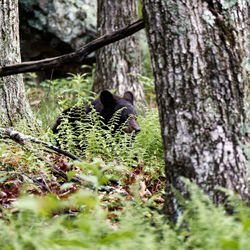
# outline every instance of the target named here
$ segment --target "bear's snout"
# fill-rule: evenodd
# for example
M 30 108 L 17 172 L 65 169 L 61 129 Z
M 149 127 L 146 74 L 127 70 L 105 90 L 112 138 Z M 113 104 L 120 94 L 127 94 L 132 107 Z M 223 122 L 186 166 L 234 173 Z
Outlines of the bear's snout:
M 137 120 L 133 117 L 132 117 L 130 118 L 129 119 L 128 124 L 126 128 L 123 130 L 127 133 L 132 133 L 134 130 L 137 134 L 138 133 L 140 132 L 140 128 L 136 121 Z

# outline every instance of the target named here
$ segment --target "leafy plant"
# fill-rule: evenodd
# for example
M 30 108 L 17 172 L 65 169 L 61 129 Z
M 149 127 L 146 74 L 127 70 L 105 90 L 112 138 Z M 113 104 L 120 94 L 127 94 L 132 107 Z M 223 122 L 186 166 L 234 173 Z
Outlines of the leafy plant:
M 155 106 L 156 99 L 155 90 L 154 81 L 152 77 L 149 77 L 138 74 L 136 74 L 139 80 L 143 85 L 144 87 L 144 91 L 148 105 L 152 107 L 154 104 Z
M 39 86 L 31 81 L 29 79 L 26 91 L 27 95 L 34 110 L 43 127 L 47 130 L 48 126 L 52 126 L 53 123 L 58 115 L 65 109 L 83 100 L 87 101 L 93 99 L 95 94 L 91 91 L 92 87 L 93 77 L 93 68 L 92 70 L 92 76 L 88 73 L 78 74 L 69 74 L 70 76 L 62 79 L 48 80 L 40 83 Z

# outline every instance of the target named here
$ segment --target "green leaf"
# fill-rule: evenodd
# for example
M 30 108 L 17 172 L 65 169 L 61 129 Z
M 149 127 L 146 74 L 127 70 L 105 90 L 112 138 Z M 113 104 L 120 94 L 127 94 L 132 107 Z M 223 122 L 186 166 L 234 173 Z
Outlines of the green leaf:
M 138 18 L 141 19 L 143 17 L 142 8 L 141 0 L 136 1 L 138 2 Z
M 244 231 L 247 231 L 250 227 L 250 218 L 246 220 L 245 220 L 243 224 L 244 227 Z
M 103 238 L 99 240 L 99 243 L 102 244 L 109 244 L 113 242 L 126 239 L 135 237 L 136 233 L 137 232 L 131 231 L 128 231 L 124 232 L 114 232 L 109 234 Z
M 72 178 L 72 177 L 76 176 L 74 175 L 77 174 L 77 171 L 71 170 L 73 171 L 69 171 L 67 174 L 67 178 L 70 182 Z
M 235 250 L 233 249 L 237 250 L 239 249 L 239 245 L 238 241 L 234 240 L 224 239 L 222 241 L 222 249 L 227 250 Z
M 59 239 L 61 240 L 56 240 L 55 243 L 62 246 L 77 246 L 83 248 L 88 248 L 91 246 L 85 241 L 75 240 Z

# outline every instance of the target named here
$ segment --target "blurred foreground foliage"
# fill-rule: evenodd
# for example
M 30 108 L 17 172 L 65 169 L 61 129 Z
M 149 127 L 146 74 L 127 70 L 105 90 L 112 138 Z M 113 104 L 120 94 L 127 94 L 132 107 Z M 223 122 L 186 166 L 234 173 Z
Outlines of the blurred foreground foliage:
M 191 199 L 185 201 L 185 212 L 181 217 L 177 225 L 173 227 L 167 224 L 164 216 L 149 208 L 152 203 L 152 198 L 144 202 L 135 197 L 127 201 L 122 195 L 116 194 L 112 197 L 116 203 L 116 209 L 110 209 L 110 197 L 101 196 L 95 191 L 81 189 L 64 200 L 60 199 L 55 195 L 49 195 L 42 197 L 36 197 L 32 195 L 26 195 L 18 199 L 13 205 L 17 212 L 2 209 L 0 224 L 1 228 L 0 235 L 0 249 L 7 249 L 129 249 L 225 249 L 249 249 L 250 241 L 250 209 L 243 205 L 234 197 L 232 203 L 236 212 L 231 216 L 227 215 L 222 207 L 215 207 L 207 196 L 202 193 L 196 186 L 189 184 L 191 192 Z

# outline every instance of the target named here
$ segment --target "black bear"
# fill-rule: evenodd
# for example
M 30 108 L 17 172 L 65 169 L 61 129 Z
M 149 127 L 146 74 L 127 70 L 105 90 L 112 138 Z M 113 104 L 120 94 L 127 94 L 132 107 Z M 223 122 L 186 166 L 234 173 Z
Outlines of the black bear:
M 69 123 L 71 123 L 73 128 L 77 122 L 84 122 L 82 119 L 82 113 L 89 114 L 93 108 L 94 108 L 97 113 L 103 118 L 103 122 L 106 126 L 108 124 L 114 114 L 119 110 L 121 110 L 121 114 L 119 115 L 119 119 L 116 123 L 114 127 L 113 132 L 114 132 L 122 126 L 124 126 L 124 132 L 129 133 L 133 131 L 137 132 L 141 131 L 136 121 L 136 113 L 135 109 L 133 105 L 134 99 L 133 93 L 129 91 L 125 92 L 123 97 L 120 97 L 111 93 L 107 90 L 103 90 L 97 99 L 91 102 L 91 104 L 83 108 L 83 112 L 81 111 L 82 107 L 78 107 L 76 106 L 63 111 L 63 114 L 57 118 L 56 122 L 52 129 L 53 133 L 58 133 L 60 129 L 60 125 L 62 122 L 63 118 L 67 116 Z

